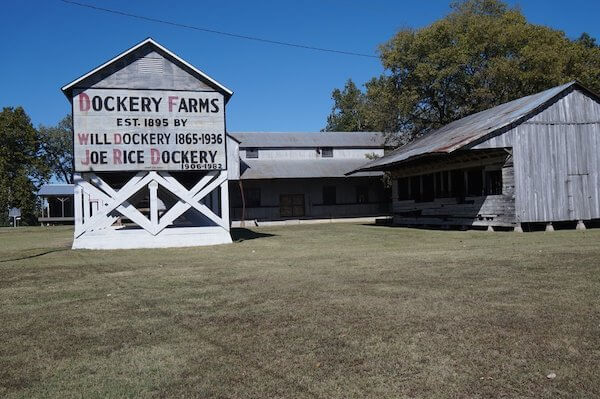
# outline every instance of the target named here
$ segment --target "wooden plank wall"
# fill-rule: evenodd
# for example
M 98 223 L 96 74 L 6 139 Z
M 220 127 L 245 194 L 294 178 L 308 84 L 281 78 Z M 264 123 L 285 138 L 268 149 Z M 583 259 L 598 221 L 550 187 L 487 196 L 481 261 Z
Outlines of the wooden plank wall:
M 215 91 L 215 89 L 203 82 L 157 52 L 141 48 L 114 64 L 100 75 L 91 77 L 79 85 L 81 87 L 104 88 L 152 89 L 202 91 Z
M 517 220 L 521 222 L 542 222 L 597 219 L 600 215 L 600 103 L 576 89 L 517 127 L 472 148 L 479 149 L 505 147 L 513 147 L 515 182 L 515 200 Z

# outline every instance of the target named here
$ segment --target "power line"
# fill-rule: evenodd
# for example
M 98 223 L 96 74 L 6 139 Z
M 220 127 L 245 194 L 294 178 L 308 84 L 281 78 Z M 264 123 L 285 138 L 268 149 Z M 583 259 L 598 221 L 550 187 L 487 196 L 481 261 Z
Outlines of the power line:
M 377 56 L 368 54 L 317 47 L 268 39 L 233 33 L 220 31 L 202 27 L 188 25 L 180 23 L 153 18 L 129 13 L 117 10 L 105 8 L 69 0 L 59 0 L 65 3 L 91 9 L 104 12 L 151 22 L 159 23 L 193 30 L 211 33 L 231 37 L 255 41 L 272 44 L 318 51 L 370 58 L 380 58 Z

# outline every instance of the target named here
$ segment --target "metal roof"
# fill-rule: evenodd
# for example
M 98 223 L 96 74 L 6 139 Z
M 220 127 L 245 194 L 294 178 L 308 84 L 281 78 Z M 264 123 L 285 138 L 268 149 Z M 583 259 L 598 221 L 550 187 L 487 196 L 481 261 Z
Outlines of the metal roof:
M 276 148 L 295 147 L 344 147 L 349 148 L 353 147 L 366 148 L 383 148 L 385 143 L 385 138 L 382 133 L 374 132 L 285 132 L 229 132 L 229 135 L 241 142 L 240 147 Z
M 220 91 L 225 95 L 226 101 L 232 96 L 233 91 L 229 89 L 186 61 L 169 50 L 151 38 L 148 38 L 104 63 L 91 71 L 62 87 L 61 89 L 68 98 L 71 90 L 79 83 L 114 63 L 138 49 L 144 46 L 152 46 L 186 67 L 193 73 L 197 75 L 200 79 L 206 81 L 218 91 Z
M 347 177 L 346 174 L 364 164 L 364 159 L 320 159 L 290 160 L 272 159 L 264 160 L 246 159 L 240 162 L 240 180 L 259 179 L 300 178 L 328 178 Z M 381 172 L 360 172 L 362 173 L 353 174 L 352 177 L 377 176 L 383 175 Z
M 388 167 L 420 156 L 431 154 L 446 154 L 465 147 L 470 144 L 509 126 L 520 124 L 570 92 L 576 87 L 589 93 L 593 94 L 576 82 L 571 82 L 539 93 L 517 99 L 474 114 L 455 121 L 421 137 L 372 162 L 367 163 L 355 171 L 376 170 L 384 170 Z
M 74 195 L 74 184 L 44 184 L 38 192 L 38 195 L 43 196 L 69 196 Z

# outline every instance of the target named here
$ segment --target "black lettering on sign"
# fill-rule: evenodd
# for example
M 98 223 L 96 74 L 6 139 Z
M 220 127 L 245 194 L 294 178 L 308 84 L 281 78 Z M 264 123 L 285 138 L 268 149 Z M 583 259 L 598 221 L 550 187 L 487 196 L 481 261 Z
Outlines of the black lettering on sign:
M 200 99 L 200 112 L 208 112 L 209 110 L 209 100 L 207 99 Z
M 98 96 L 94 96 L 92 99 L 92 107 L 94 111 L 101 111 L 102 109 L 102 98 Z
M 141 102 L 141 108 L 142 112 L 151 112 L 150 108 L 151 100 L 149 97 L 142 97 Z
M 188 112 L 188 108 L 185 99 L 181 99 L 178 112 Z
M 104 108 L 108 111 L 114 111 L 114 106 L 108 104 L 110 103 L 112 104 L 114 100 L 114 97 L 112 96 L 107 96 L 104 100 Z
M 218 104 L 219 100 L 215 98 L 211 100 L 212 109 L 211 112 L 213 113 L 217 113 L 219 112 L 219 108 Z
M 192 98 L 190 99 L 189 100 L 189 107 L 191 112 L 198 112 L 198 100 L 193 98 Z

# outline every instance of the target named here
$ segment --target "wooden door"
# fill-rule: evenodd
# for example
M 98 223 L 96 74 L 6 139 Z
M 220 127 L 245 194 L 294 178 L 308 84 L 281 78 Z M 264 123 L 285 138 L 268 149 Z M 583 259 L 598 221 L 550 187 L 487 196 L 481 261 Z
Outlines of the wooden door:
M 589 167 L 590 135 L 582 129 L 576 128 L 575 130 L 566 132 L 567 166 L 567 189 L 569 212 L 569 220 L 586 220 L 591 219 L 592 203 L 589 182 Z
M 280 195 L 280 217 L 301 217 L 305 216 L 305 203 L 304 194 L 292 194 L 290 195 Z
M 583 174 L 581 175 L 568 175 L 567 180 L 567 191 L 568 195 L 569 217 L 570 220 L 587 220 L 591 219 L 592 202 L 588 184 L 589 174 Z

